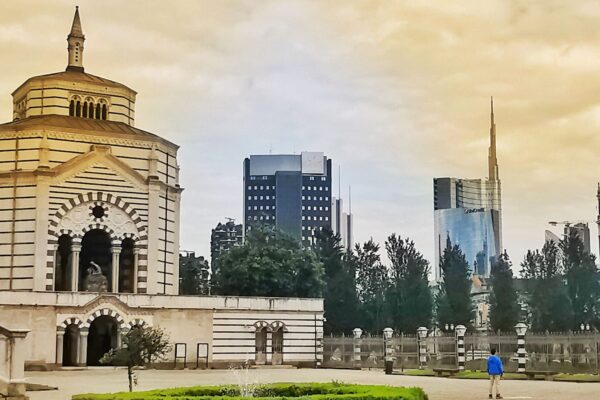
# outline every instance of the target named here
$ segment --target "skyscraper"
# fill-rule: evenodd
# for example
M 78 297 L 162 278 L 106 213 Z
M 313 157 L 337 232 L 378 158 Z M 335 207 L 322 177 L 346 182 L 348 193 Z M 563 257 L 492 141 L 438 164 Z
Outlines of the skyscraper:
M 439 260 L 448 239 L 453 244 L 458 244 L 465 255 L 474 274 L 489 277 L 491 262 L 502 252 L 501 193 L 501 187 L 496 150 L 496 129 L 492 98 L 491 103 L 490 126 L 490 144 L 488 154 L 488 179 L 434 178 L 434 220 L 435 242 L 435 276 L 438 281 L 441 277 Z
M 299 155 L 252 155 L 244 160 L 244 220 L 246 232 L 254 226 L 262 224 L 272 225 L 302 241 L 305 246 L 312 245 L 315 232 L 326 227 L 331 229 L 331 161 L 321 152 L 303 152 Z
M 331 205 L 332 209 L 332 219 L 331 228 L 334 233 L 340 235 L 341 239 L 341 245 L 346 249 L 351 249 L 353 246 L 353 215 L 350 209 L 346 212 L 343 211 L 343 200 L 333 197 Z
M 243 241 L 243 229 L 242 224 L 235 224 L 234 220 L 231 219 L 224 223 L 219 222 L 216 227 L 212 229 L 211 236 L 211 266 L 214 274 L 217 264 L 217 259 L 223 254 L 233 247 L 241 245 Z

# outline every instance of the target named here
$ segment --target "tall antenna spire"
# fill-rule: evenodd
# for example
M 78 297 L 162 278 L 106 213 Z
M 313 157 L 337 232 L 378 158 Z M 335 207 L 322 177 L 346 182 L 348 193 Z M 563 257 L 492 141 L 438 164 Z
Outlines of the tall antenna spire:
M 82 31 L 81 22 L 78 9 L 78 5 L 76 8 L 70 33 L 67 38 L 68 44 L 68 65 L 66 69 L 68 71 L 84 72 L 83 63 L 83 54 L 85 37 Z
M 499 180 L 499 175 L 497 158 L 496 151 L 496 127 L 494 118 L 493 97 L 491 97 L 490 131 L 490 143 L 488 159 L 488 166 L 489 170 L 488 179 L 494 181 Z

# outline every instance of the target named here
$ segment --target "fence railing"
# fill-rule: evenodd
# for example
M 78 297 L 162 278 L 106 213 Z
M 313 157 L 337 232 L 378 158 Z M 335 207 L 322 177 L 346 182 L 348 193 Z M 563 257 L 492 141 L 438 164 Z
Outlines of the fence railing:
M 569 373 L 600 373 L 600 333 L 589 332 L 585 333 L 567 332 L 565 333 L 530 333 L 525 336 L 526 369 L 533 370 L 555 371 Z M 423 367 L 434 368 L 456 368 L 458 364 L 456 336 L 452 333 L 438 333 L 420 339 L 415 335 L 396 334 L 390 339 L 393 351 L 394 369 L 400 370 Z M 383 336 L 362 336 L 358 338 L 350 336 L 330 336 L 324 338 L 323 366 L 329 368 L 384 368 L 385 342 Z M 493 347 L 502 360 L 507 372 L 517 371 L 518 362 L 517 353 L 517 335 L 508 333 L 480 334 L 466 334 L 464 339 L 465 347 L 465 369 L 470 370 L 486 370 L 487 359 Z M 419 340 L 424 340 L 425 365 L 419 362 Z

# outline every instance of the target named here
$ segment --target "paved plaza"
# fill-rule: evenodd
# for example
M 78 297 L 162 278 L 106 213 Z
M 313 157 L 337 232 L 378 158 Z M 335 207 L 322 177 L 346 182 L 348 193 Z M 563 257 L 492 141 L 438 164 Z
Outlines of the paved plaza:
M 465 380 L 429 377 L 387 376 L 381 371 L 375 371 L 292 369 L 260 369 L 249 371 L 251 381 L 260 383 L 279 382 L 328 382 L 335 380 L 350 383 L 395 385 L 400 386 L 420 386 L 429 394 L 430 400 L 478 400 L 487 399 L 488 382 L 483 380 Z M 70 399 L 73 394 L 89 392 L 111 392 L 127 390 L 126 370 L 110 368 L 93 368 L 88 370 L 47 372 L 31 372 L 27 374 L 30 382 L 60 387 L 59 391 L 29 392 L 31 400 L 61 400 Z M 600 384 L 596 383 L 579 384 L 575 383 L 539 381 L 503 381 L 501 388 L 505 399 L 582 400 L 596 400 L 600 398 Z M 236 384 L 238 379 L 230 370 L 170 370 L 164 371 L 148 370 L 139 372 L 139 384 L 135 391 L 181 386 L 229 384 Z

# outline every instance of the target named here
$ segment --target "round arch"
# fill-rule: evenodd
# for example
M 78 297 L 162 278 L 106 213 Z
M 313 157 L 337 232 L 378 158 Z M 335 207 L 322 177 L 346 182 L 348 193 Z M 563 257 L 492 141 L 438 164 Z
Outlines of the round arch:
M 121 315 L 115 310 L 108 308 L 103 308 L 98 310 L 97 310 L 90 314 L 86 320 L 85 325 L 86 328 L 89 328 L 93 321 L 98 318 L 102 316 L 109 316 L 114 318 L 117 322 L 120 329 L 125 329 L 127 325 Z

